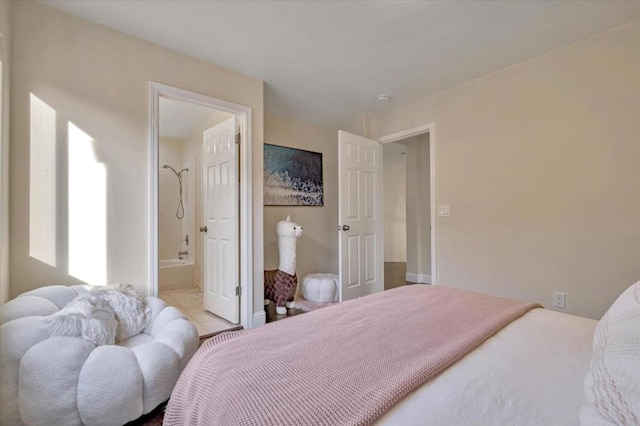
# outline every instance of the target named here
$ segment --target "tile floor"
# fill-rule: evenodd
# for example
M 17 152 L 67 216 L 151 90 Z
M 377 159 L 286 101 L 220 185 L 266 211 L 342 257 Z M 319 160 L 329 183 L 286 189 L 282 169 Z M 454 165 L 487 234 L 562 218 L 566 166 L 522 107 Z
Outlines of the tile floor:
M 196 328 L 201 337 L 227 330 L 240 327 L 229 322 L 209 312 L 204 310 L 202 294 L 199 289 L 191 288 L 161 292 L 159 296 L 166 303 L 179 309 Z
M 239 325 L 233 324 L 203 309 L 203 303 L 202 294 L 199 289 L 193 288 L 185 289 L 166 291 L 160 293 L 160 298 L 170 305 L 180 309 L 183 313 L 197 328 L 200 337 L 208 336 L 215 333 L 240 327 Z M 411 283 L 405 281 L 406 263 L 402 262 L 385 262 L 385 290 Z M 272 302 L 266 310 L 267 318 L 267 322 L 271 322 L 301 313 L 303 312 L 298 309 L 289 309 L 286 315 L 276 315 L 275 306 Z

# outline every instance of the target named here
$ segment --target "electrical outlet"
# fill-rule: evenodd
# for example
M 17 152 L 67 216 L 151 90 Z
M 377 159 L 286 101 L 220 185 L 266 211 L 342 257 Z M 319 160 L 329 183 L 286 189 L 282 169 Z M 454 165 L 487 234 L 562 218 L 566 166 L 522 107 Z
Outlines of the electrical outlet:
M 553 295 L 553 307 L 558 308 L 566 308 L 566 294 L 563 292 L 554 292 Z

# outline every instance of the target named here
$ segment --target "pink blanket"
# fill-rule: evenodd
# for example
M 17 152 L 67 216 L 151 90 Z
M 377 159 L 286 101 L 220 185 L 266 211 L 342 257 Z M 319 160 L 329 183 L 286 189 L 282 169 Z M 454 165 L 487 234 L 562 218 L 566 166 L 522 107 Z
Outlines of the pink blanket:
M 206 342 L 195 355 L 180 377 L 169 402 L 164 421 L 164 425 L 369 425 L 406 395 L 454 363 L 509 323 L 537 305 L 447 288 L 418 285 L 410 285 L 272 323 L 262 327 L 219 335 Z

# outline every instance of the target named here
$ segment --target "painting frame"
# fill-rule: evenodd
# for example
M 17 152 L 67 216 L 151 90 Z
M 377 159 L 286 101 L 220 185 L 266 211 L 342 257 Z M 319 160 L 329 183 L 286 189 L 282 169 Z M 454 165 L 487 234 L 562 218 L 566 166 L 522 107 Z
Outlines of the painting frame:
M 324 206 L 323 167 L 323 153 L 264 143 L 264 206 L 309 206 L 320 207 Z

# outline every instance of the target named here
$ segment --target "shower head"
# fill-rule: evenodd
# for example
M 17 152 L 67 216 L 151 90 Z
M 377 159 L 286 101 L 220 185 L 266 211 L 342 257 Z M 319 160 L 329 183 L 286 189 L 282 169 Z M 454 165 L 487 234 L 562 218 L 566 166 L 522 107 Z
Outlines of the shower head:
M 174 168 L 166 164 L 161 167 L 163 168 L 172 170 L 176 175 L 176 176 L 181 177 L 182 173 L 184 172 L 188 172 L 188 168 L 185 168 L 183 169 L 179 172 L 174 169 Z

